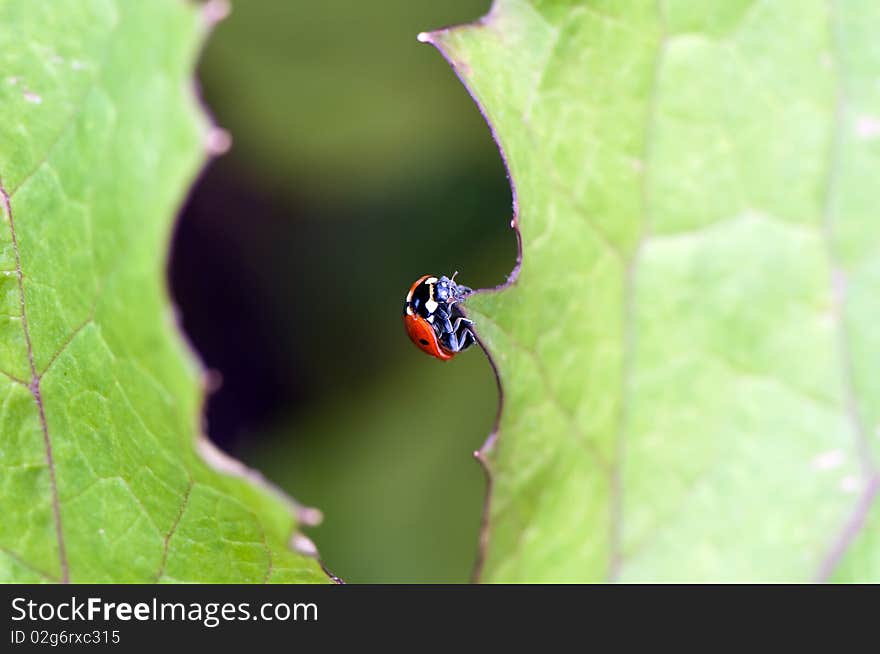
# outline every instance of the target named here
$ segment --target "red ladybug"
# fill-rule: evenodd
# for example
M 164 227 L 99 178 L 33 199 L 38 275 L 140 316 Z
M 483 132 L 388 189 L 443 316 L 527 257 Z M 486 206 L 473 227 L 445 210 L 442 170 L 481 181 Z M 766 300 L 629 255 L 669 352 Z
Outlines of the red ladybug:
M 413 343 L 424 352 L 442 360 L 449 360 L 459 352 L 471 346 L 476 341 L 472 326 L 472 321 L 466 318 L 457 303 L 473 291 L 469 288 L 458 284 L 446 276 L 423 275 L 413 284 L 405 300 L 403 318 L 406 330 Z

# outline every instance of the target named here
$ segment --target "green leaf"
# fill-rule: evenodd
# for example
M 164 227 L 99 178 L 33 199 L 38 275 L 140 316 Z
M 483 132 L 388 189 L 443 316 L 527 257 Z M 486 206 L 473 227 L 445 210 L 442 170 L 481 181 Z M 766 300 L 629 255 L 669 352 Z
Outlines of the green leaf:
M 880 580 L 880 515 L 877 460 L 880 414 L 880 232 L 875 191 L 880 169 L 880 7 L 877 2 L 808 0 L 628 1 L 499 0 L 481 23 L 422 36 L 438 46 L 481 104 L 500 139 L 516 189 L 523 250 L 521 273 L 509 286 L 468 300 L 470 311 L 501 375 L 503 406 L 497 437 L 483 452 L 493 475 L 483 579 L 493 581 Z
M 290 551 L 288 541 L 298 524 L 290 501 L 254 482 L 254 475 L 197 440 L 203 393 L 200 368 L 178 333 L 163 274 L 173 215 L 202 163 L 210 127 L 194 97 L 191 79 L 196 56 L 208 26 L 197 4 L 177 1 L 73 0 L 50 2 L 6 0 L 0 3 L 0 220 L 0 556 L 0 581 L 146 582 L 155 581 L 245 582 L 276 581 L 328 581 L 316 561 Z

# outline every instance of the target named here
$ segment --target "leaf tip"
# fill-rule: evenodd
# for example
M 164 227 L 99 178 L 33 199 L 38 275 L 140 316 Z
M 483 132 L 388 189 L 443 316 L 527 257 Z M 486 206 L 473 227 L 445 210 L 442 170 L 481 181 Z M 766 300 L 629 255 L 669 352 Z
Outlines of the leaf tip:
M 226 18 L 231 13 L 231 3 L 227 0 L 208 0 L 201 8 L 203 19 L 208 26 L 212 27 Z
M 228 131 L 215 125 L 211 125 L 205 137 L 205 147 L 208 154 L 214 157 L 220 156 L 228 152 L 232 145 L 232 137 Z
M 299 505 L 296 509 L 296 516 L 300 524 L 306 526 L 317 526 L 321 524 L 323 520 L 323 514 L 320 509 Z
M 319 559 L 318 551 L 316 546 L 313 541 L 302 533 L 296 532 L 291 537 L 289 544 L 291 549 L 300 555 L 315 559 Z

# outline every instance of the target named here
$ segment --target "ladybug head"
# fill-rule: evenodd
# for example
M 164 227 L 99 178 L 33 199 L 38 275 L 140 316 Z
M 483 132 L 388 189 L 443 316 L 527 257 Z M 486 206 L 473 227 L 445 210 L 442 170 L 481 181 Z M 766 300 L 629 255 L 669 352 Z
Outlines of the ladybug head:
M 444 276 L 440 276 L 434 284 L 434 294 L 437 301 L 443 303 L 454 303 L 460 301 L 472 292 L 471 288 L 454 283 L 455 272 L 451 278 Z

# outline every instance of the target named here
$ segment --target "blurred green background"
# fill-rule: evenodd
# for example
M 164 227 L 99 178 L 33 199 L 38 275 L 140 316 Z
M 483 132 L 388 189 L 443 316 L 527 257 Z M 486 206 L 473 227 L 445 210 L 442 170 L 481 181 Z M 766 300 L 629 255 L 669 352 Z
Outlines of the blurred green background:
M 350 582 L 466 582 L 473 564 L 484 489 L 483 473 L 472 457 L 492 427 L 497 401 L 494 379 L 485 357 L 476 348 L 445 364 L 419 353 L 405 337 L 400 316 L 404 294 L 419 274 L 460 272 L 460 281 L 475 287 L 499 284 L 514 264 L 515 246 L 510 223 L 510 193 L 499 154 L 477 109 L 438 52 L 416 41 L 417 32 L 476 19 L 488 11 L 489 0 L 326 2 L 250 0 L 233 3 L 231 15 L 217 27 L 204 54 L 199 73 L 205 104 L 234 139 L 231 151 L 212 164 L 196 186 L 180 220 L 171 263 L 172 287 L 187 333 L 207 365 L 223 379 L 206 408 L 210 435 L 226 450 L 259 469 L 301 501 L 325 511 L 324 525 L 309 531 L 330 569 Z

